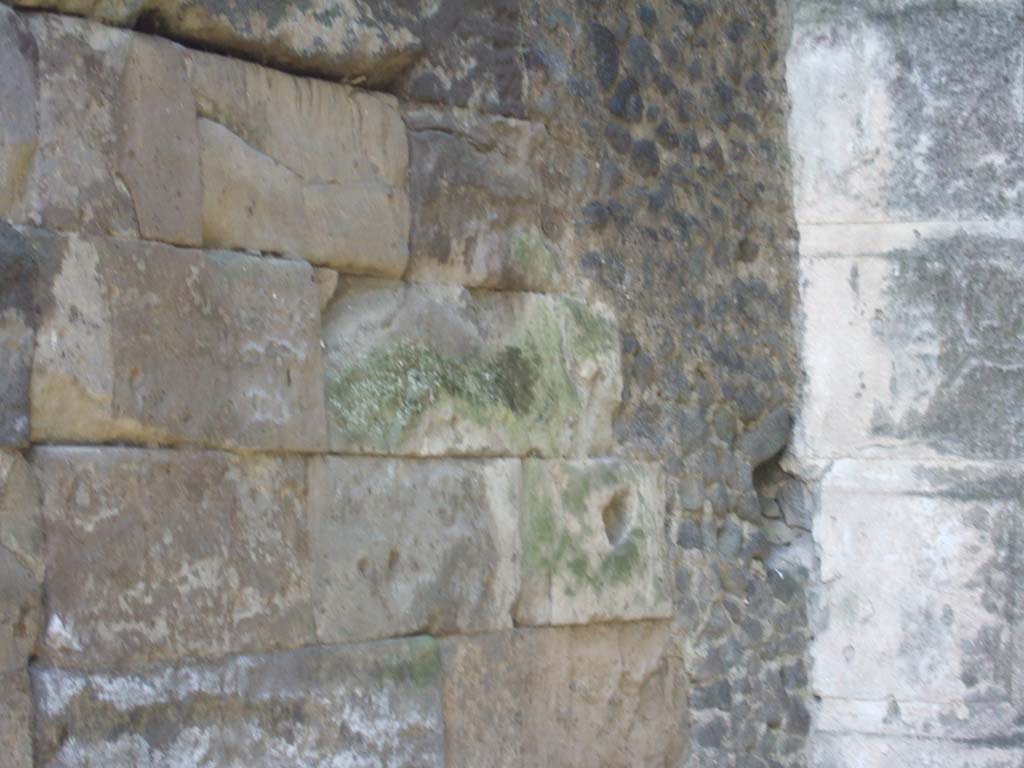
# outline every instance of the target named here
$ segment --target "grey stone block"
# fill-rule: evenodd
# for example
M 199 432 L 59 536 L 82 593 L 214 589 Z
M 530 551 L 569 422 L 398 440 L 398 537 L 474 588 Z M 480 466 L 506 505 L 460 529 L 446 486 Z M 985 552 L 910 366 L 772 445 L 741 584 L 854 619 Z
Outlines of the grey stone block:
M 223 453 L 104 448 L 46 448 L 36 449 L 32 463 L 41 486 L 46 535 L 47 616 L 43 647 L 51 663 L 94 667 L 292 647 L 315 641 L 309 582 L 310 545 L 307 528 L 305 463 L 299 458 L 238 457 Z
M 327 457 L 310 460 L 310 523 L 313 555 L 312 584 L 318 639 L 322 642 L 355 641 L 423 632 L 438 635 L 492 631 L 512 627 L 512 606 L 519 593 L 520 548 L 518 523 L 521 476 L 519 461 L 425 460 Z
M 363 645 L 315 647 L 282 653 L 237 657 L 216 663 L 141 667 L 129 671 L 92 673 L 44 667 L 32 670 L 37 707 L 37 752 L 42 765 L 65 768 L 96 765 L 121 766 L 179 765 L 198 766 L 246 765 L 255 768 L 311 768 L 329 765 L 371 765 L 389 768 L 441 768 L 445 765 L 440 682 L 441 663 L 437 643 L 431 638 L 414 638 Z

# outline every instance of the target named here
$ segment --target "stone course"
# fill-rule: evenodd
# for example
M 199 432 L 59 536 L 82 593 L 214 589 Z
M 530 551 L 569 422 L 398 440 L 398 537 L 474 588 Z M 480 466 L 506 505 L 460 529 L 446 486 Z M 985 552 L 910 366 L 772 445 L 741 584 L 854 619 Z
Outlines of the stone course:
M 444 707 L 448 738 L 448 765 L 459 768 L 488 764 L 500 768 L 552 765 L 576 768 L 596 765 L 663 766 L 676 765 L 685 752 L 685 740 L 678 726 L 685 717 L 685 685 L 681 661 L 667 622 L 636 622 L 585 627 L 525 630 L 449 640 L 442 644 L 444 663 Z

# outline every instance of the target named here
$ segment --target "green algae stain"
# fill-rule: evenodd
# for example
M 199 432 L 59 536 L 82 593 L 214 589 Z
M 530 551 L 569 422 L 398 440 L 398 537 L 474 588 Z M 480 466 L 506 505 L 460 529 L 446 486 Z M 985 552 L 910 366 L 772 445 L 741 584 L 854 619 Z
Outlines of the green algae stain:
M 644 565 L 644 550 L 645 532 L 634 523 L 625 539 L 604 556 L 587 552 L 559 516 L 572 516 L 577 522 L 577 528 L 589 534 L 597 533 L 594 527 L 602 525 L 588 507 L 589 496 L 595 491 L 619 486 L 633 476 L 627 467 L 609 464 L 582 468 L 570 467 L 561 488 L 556 489 L 542 462 L 527 462 L 524 466 L 524 487 L 526 491 L 521 527 L 524 572 L 534 576 L 564 578 L 567 594 L 575 594 L 584 589 L 600 594 L 607 587 L 628 583 Z
M 582 357 L 594 357 L 616 351 L 618 342 L 617 328 L 612 321 L 593 311 L 582 302 L 575 299 L 564 300 L 571 319 L 569 334 L 569 342 L 575 354 Z
M 538 288 L 549 288 L 555 285 L 559 269 L 559 259 L 555 252 L 547 243 L 539 231 L 535 229 L 516 230 L 511 236 L 510 243 L 511 269 L 515 281 L 527 287 Z
M 378 669 L 377 676 L 380 680 L 401 685 L 411 683 L 419 688 L 431 687 L 438 681 L 441 671 L 441 661 L 439 644 L 434 638 L 425 636 L 395 642 L 395 650 L 386 655 Z

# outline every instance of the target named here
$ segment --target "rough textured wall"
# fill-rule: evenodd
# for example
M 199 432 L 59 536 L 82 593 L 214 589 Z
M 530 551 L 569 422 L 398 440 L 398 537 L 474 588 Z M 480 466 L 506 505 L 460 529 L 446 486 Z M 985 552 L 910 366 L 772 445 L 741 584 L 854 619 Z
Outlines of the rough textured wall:
M 0 12 L 0 257 L 4 358 L 0 394 L 4 445 L 2 639 L 5 707 L 0 733 L 16 766 L 41 765 L 722 766 L 802 766 L 808 729 L 806 643 L 808 491 L 777 462 L 789 439 L 795 384 L 795 245 L 785 128 L 784 15 L 774 2 L 581 2 L 550 0 L 259 3 L 204 0 L 50 0 Z
M 1024 143 L 1024 9 L 1019 2 L 869 2 L 853 4 L 805 2 L 797 10 L 789 67 L 805 319 L 803 348 L 808 377 L 797 450 L 808 476 L 819 479 L 820 506 L 813 526 L 820 562 L 820 593 L 816 601 L 813 688 L 819 700 L 813 764 L 824 767 L 909 765 L 1018 766 L 1024 761 L 1021 600 L 1022 567 L 1021 402 L 1021 279 Z

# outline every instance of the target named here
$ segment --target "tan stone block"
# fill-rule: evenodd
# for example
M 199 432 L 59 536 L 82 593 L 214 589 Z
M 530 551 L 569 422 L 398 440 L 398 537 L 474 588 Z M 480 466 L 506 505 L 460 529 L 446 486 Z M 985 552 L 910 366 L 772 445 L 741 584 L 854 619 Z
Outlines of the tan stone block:
M 686 677 L 667 622 L 640 622 L 583 627 L 524 630 L 443 641 L 444 703 L 449 767 L 470 768 L 485 765 L 495 768 L 531 768 L 535 766 L 631 768 L 672 768 L 684 756 L 686 745 Z
M 35 441 L 94 441 L 125 440 L 291 450 L 316 450 L 324 445 L 323 377 L 319 340 L 319 299 L 312 268 L 306 264 L 233 254 L 179 250 L 164 245 L 117 240 L 38 237 L 39 249 L 48 252 L 46 307 L 41 319 L 32 377 L 32 428 Z
M 452 286 L 421 286 L 370 280 L 344 280 L 324 317 L 330 444 L 336 451 L 417 455 L 584 455 L 607 452 L 612 443 L 611 419 L 622 392 L 617 324 L 603 308 L 570 298 L 522 293 L 469 292 Z
M 522 593 L 515 609 L 518 625 L 583 624 L 594 621 L 672 617 L 665 524 L 665 502 L 657 465 L 632 463 L 611 459 L 573 462 L 530 460 L 524 461 L 521 530 L 523 553 Z
M 518 502 L 521 482 L 519 461 L 461 461 L 329 457 L 310 460 L 310 525 L 313 544 L 313 591 L 319 641 L 324 642 L 352 641 L 425 632 L 436 635 L 490 631 L 512 627 L 511 609 L 519 588 Z
M 46 658 L 58 664 L 107 666 L 189 656 L 208 657 L 249 650 L 299 646 L 313 642 L 313 619 L 309 596 L 308 567 L 310 548 L 306 523 L 306 483 L 304 460 L 233 456 L 221 453 L 103 448 L 46 448 L 36 449 L 32 463 L 41 486 L 47 545 L 47 623 L 43 642 Z
M 29 467 L 20 454 L 12 451 L 0 451 L 0 674 L 27 668 L 29 657 L 35 648 L 42 622 L 43 536 L 40 514 L 38 490 Z
M 557 246 L 546 238 L 540 227 L 545 190 L 539 169 L 535 167 L 547 134 L 543 126 L 518 120 L 477 114 L 467 110 L 445 110 L 417 107 L 404 114 L 409 129 L 412 226 L 408 279 L 424 283 L 439 282 L 478 287 L 543 291 L 559 289 L 561 262 Z
M 37 751 L 42 766 L 249 766 L 253 768 L 311 768 L 323 766 L 387 766 L 391 768 L 443 768 L 445 751 L 440 692 L 441 664 L 436 640 L 422 637 L 358 645 L 319 647 L 181 666 L 148 666 L 125 672 L 91 673 L 39 667 L 32 672 L 37 696 Z
M 117 170 L 132 195 L 141 237 L 183 245 L 202 245 L 201 188 L 196 110 L 180 47 L 155 38 L 137 35 L 131 38 L 121 87 L 119 128 L 122 132 L 118 147 Z
M 196 53 L 188 61 L 201 122 L 204 192 L 204 237 L 207 246 L 257 249 L 301 257 L 341 271 L 397 277 L 404 272 L 408 256 L 409 208 L 407 193 L 408 148 L 405 129 L 393 97 L 363 93 L 339 84 L 294 77 L 244 62 Z

